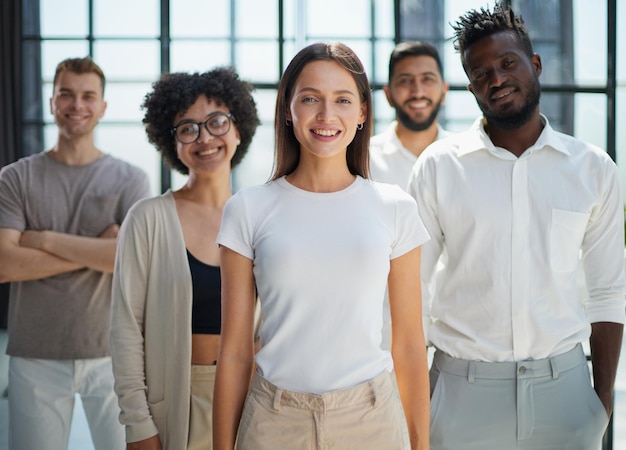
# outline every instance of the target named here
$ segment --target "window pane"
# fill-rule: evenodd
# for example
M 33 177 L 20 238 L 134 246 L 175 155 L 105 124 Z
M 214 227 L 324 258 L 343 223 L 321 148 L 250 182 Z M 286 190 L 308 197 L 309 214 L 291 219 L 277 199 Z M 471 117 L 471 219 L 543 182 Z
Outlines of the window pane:
M 278 2 L 274 1 L 270 2 L 266 1 L 250 0 L 237 0 L 235 8 L 236 34 L 240 37 L 264 37 L 277 38 L 278 34 Z
M 243 78 L 257 82 L 275 82 L 279 78 L 278 51 L 278 45 L 274 42 L 242 42 L 237 44 L 236 49 L 236 66 L 239 73 Z
M 160 155 L 153 146 L 148 143 L 143 126 L 139 124 L 135 125 L 117 125 L 102 123 L 95 128 L 95 138 L 96 146 L 106 153 L 126 161 L 144 170 L 147 174 L 149 178 L 151 192 L 156 196 L 160 191 Z
M 94 58 L 102 68 L 108 80 L 153 80 L 159 77 L 160 71 L 159 44 L 157 40 L 149 41 L 106 41 L 100 40 L 95 42 L 94 47 Z
M 374 70 L 370 75 L 370 83 L 376 83 L 382 85 L 388 85 L 388 74 L 389 58 L 395 45 L 392 40 L 377 41 L 375 47 L 375 56 L 376 58 Z
M 449 84 L 466 86 L 468 83 L 468 79 L 463 69 L 460 58 L 460 54 L 454 49 L 451 43 L 444 44 L 441 56 L 444 72 L 444 78 Z
M 442 63 L 444 67 L 444 77 L 447 82 L 454 85 L 466 86 L 468 81 L 460 61 L 460 56 L 454 48 L 452 37 L 453 35 L 453 30 L 451 25 L 456 24 L 460 17 L 469 11 L 475 9 L 479 9 L 486 6 L 484 2 L 479 0 L 446 0 L 445 4 L 443 21 L 445 25 L 443 28 L 443 37 L 446 39 L 443 44 L 443 49 L 441 53 Z M 461 125 L 460 129 L 467 128 Z M 474 101 L 472 96 L 471 101 Z M 453 109 L 449 107 L 448 110 Z
M 401 1 L 400 12 L 400 22 L 399 26 L 402 40 L 424 40 L 435 45 L 440 41 L 443 34 L 447 32 L 448 24 L 442 20 L 444 12 L 444 6 L 440 0 L 426 0 L 414 1 L 407 0 Z
M 575 56 L 575 80 L 577 84 L 596 84 L 605 85 L 607 78 L 607 2 L 590 2 L 583 0 L 574 0 L 573 4 L 574 10 L 574 31 L 573 35 Z
M 112 83 L 107 83 L 105 94 L 105 99 L 107 102 L 107 109 L 102 122 L 115 122 L 126 121 L 140 124 L 145 112 L 141 109 L 141 105 L 147 92 L 151 90 L 151 82 L 137 83 Z
M 373 91 L 374 117 L 375 128 L 374 133 L 379 134 L 386 130 L 389 125 L 395 118 L 395 110 L 389 105 L 385 95 L 382 90 Z
M 367 75 L 369 79 L 374 72 L 372 65 L 372 48 L 369 41 L 365 40 L 357 40 L 355 41 L 350 41 L 346 43 L 356 54 L 362 63 L 365 69 Z
M 85 37 L 88 33 L 88 13 L 87 8 L 88 2 L 84 0 L 40 0 L 40 11 L 41 33 L 42 37 L 71 37 L 76 36 Z
M 186 71 L 191 72 L 203 72 L 211 69 L 216 66 L 232 64 L 230 54 L 230 41 L 173 41 L 171 44 L 171 71 L 174 72 Z
M 52 77 L 49 82 L 42 83 L 42 103 L 43 121 L 46 123 L 53 123 L 54 119 L 50 111 L 50 100 L 52 96 L 53 92 Z
M 309 0 L 307 3 L 307 13 L 306 17 L 307 21 L 307 37 L 315 39 L 322 39 L 328 37 L 338 38 L 339 39 L 347 37 L 362 37 L 370 35 L 371 18 L 370 17 L 370 4 L 369 0 L 353 0 L 349 1 L 325 0 Z
M 292 39 L 296 37 L 297 30 L 303 32 L 305 31 L 303 22 L 304 18 L 304 14 L 298 15 L 297 11 L 299 0 L 284 0 L 283 4 L 284 6 L 283 14 L 284 26 L 284 35 L 285 39 Z
M 597 145 L 606 151 L 607 141 L 606 129 L 607 111 L 607 105 L 606 96 L 602 94 L 575 94 L 575 126 L 574 135 L 578 138 L 590 143 Z
M 262 122 L 270 124 L 273 126 L 277 93 L 276 89 L 256 89 L 253 94 L 256 104 L 259 117 Z
M 40 150 L 48 150 L 52 148 L 56 143 L 58 139 L 58 129 L 55 124 L 51 124 L 53 125 L 48 125 L 44 126 L 44 148 Z
M 473 95 L 467 91 L 449 91 L 446 97 L 445 108 L 445 112 L 446 120 L 445 127 L 448 131 L 457 132 L 462 131 L 470 127 L 475 120 L 482 114 L 476 103 Z
M 41 41 L 41 59 L 42 65 L 41 67 L 43 80 L 52 81 L 56 70 L 56 66 L 64 59 L 69 58 L 83 57 L 88 55 L 89 51 L 87 42 L 83 40 L 71 41 Z M 51 96 L 51 91 L 46 95 Z
M 378 0 L 374 2 L 375 11 L 374 9 L 375 34 L 377 38 L 384 38 L 393 39 L 394 35 L 394 27 L 395 23 L 394 16 L 394 9 L 393 0 Z
M 230 33 L 230 13 L 229 0 L 177 0 L 175 1 L 170 1 L 171 38 L 192 37 L 228 37 Z
M 513 6 L 516 12 L 522 16 L 533 44 L 533 50 L 541 56 L 543 63 L 543 70 L 541 76 L 542 84 L 573 84 L 573 40 L 571 35 L 572 25 L 572 10 L 570 4 L 566 5 L 559 1 L 529 2 L 524 2 L 517 0 Z
M 235 168 L 233 172 L 233 191 L 237 191 L 243 187 L 261 184 L 266 182 L 270 177 L 273 164 L 274 136 L 273 124 L 269 123 L 265 123 L 258 127 L 252 143 L 240 165 Z
M 273 164 L 274 140 L 274 115 L 276 99 L 277 94 L 275 89 L 259 89 L 254 92 L 254 96 L 257 107 L 259 117 L 262 123 L 257 129 L 248 152 L 241 163 L 233 172 L 233 190 L 238 190 L 242 187 L 265 183 L 270 177 Z
M 160 11 L 159 4 L 159 0 L 94 0 L 94 36 L 155 37 L 159 35 Z

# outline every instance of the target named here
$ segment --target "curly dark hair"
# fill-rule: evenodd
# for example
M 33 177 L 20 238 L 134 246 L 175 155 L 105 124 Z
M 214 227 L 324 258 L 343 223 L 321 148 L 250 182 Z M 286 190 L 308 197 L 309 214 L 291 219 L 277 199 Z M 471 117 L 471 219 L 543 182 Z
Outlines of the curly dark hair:
M 202 73 L 175 73 L 163 74 L 160 80 L 152 84 L 153 90 L 146 95 L 142 107 L 146 112 L 142 121 L 145 126 L 149 142 L 155 145 L 171 168 L 183 174 L 188 174 L 188 169 L 179 159 L 177 155 L 175 139 L 171 132 L 175 118 L 179 114 L 184 114 L 202 94 L 210 100 L 214 100 L 217 104 L 226 106 L 233 115 L 235 124 L 240 135 L 240 143 L 231 161 L 232 168 L 241 162 L 248 149 L 257 127 L 260 123 L 255 102 L 252 95 L 253 85 L 241 79 L 232 67 L 224 66 Z
M 524 25 L 524 22 L 521 16 L 515 14 L 513 10 L 502 2 L 497 2 L 491 12 L 483 8 L 479 10 L 472 10 L 461 16 L 455 24 L 451 24 L 454 31 L 454 47 L 460 53 L 462 58 L 465 50 L 477 41 L 484 37 L 501 32 L 509 32 L 513 34 L 529 57 L 533 56 L 533 47 L 527 30 Z

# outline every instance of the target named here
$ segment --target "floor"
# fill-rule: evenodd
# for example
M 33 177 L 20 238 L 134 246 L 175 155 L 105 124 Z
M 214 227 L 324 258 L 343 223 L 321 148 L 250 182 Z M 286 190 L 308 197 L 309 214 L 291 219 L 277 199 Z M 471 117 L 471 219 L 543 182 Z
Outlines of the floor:
M 626 450 L 626 357 L 623 357 L 619 367 L 616 382 L 614 416 L 614 433 L 613 450 Z M 70 439 L 69 450 L 93 450 L 87 423 L 79 399 L 77 399 Z M 6 346 L 6 330 L 0 330 L 0 393 L 4 392 L 7 384 L 8 359 L 4 354 Z M 8 450 L 8 426 L 7 422 L 8 407 L 6 398 L 2 397 L 0 401 L 0 450 Z M 626 335 L 622 346 L 625 350 L 623 354 L 626 355 Z

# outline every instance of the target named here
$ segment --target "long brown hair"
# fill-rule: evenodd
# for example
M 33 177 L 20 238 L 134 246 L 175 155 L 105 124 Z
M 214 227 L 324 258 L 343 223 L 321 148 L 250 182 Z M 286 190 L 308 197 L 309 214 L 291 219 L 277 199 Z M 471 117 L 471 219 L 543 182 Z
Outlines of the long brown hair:
M 372 126 L 372 111 L 371 92 L 369 82 L 362 64 L 356 54 L 347 45 L 337 42 L 332 43 L 317 43 L 309 45 L 298 52 L 288 65 L 279 83 L 275 115 L 275 159 L 271 180 L 275 180 L 294 171 L 298 165 L 300 156 L 300 144 L 296 138 L 293 128 L 286 123 L 294 86 L 299 75 L 307 64 L 314 61 L 325 60 L 335 61 L 348 71 L 352 76 L 357 86 L 361 103 L 366 104 L 367 113 L 363 128 L 357 132 L 352 142 L 348 145 L 346 157 L 347 163 L 350 173 L 368 178 L 369 174 L 369 142 Z

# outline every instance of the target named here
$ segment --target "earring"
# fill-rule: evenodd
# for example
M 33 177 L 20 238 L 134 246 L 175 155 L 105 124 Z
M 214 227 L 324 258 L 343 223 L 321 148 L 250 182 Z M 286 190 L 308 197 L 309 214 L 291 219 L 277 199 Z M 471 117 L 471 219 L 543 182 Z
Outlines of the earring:
M 241 140 L 239 139 L 236 140 L 236 144 L 238 147 L 241 143 Z
M 357 124 L 357 130 L 362 130 L 364 127 L 364 123 L 361 123 Z
M 292 125 L 292 121 L 288 119 L 285 120 L 285 124 L 287 127 L 291 127 Z

